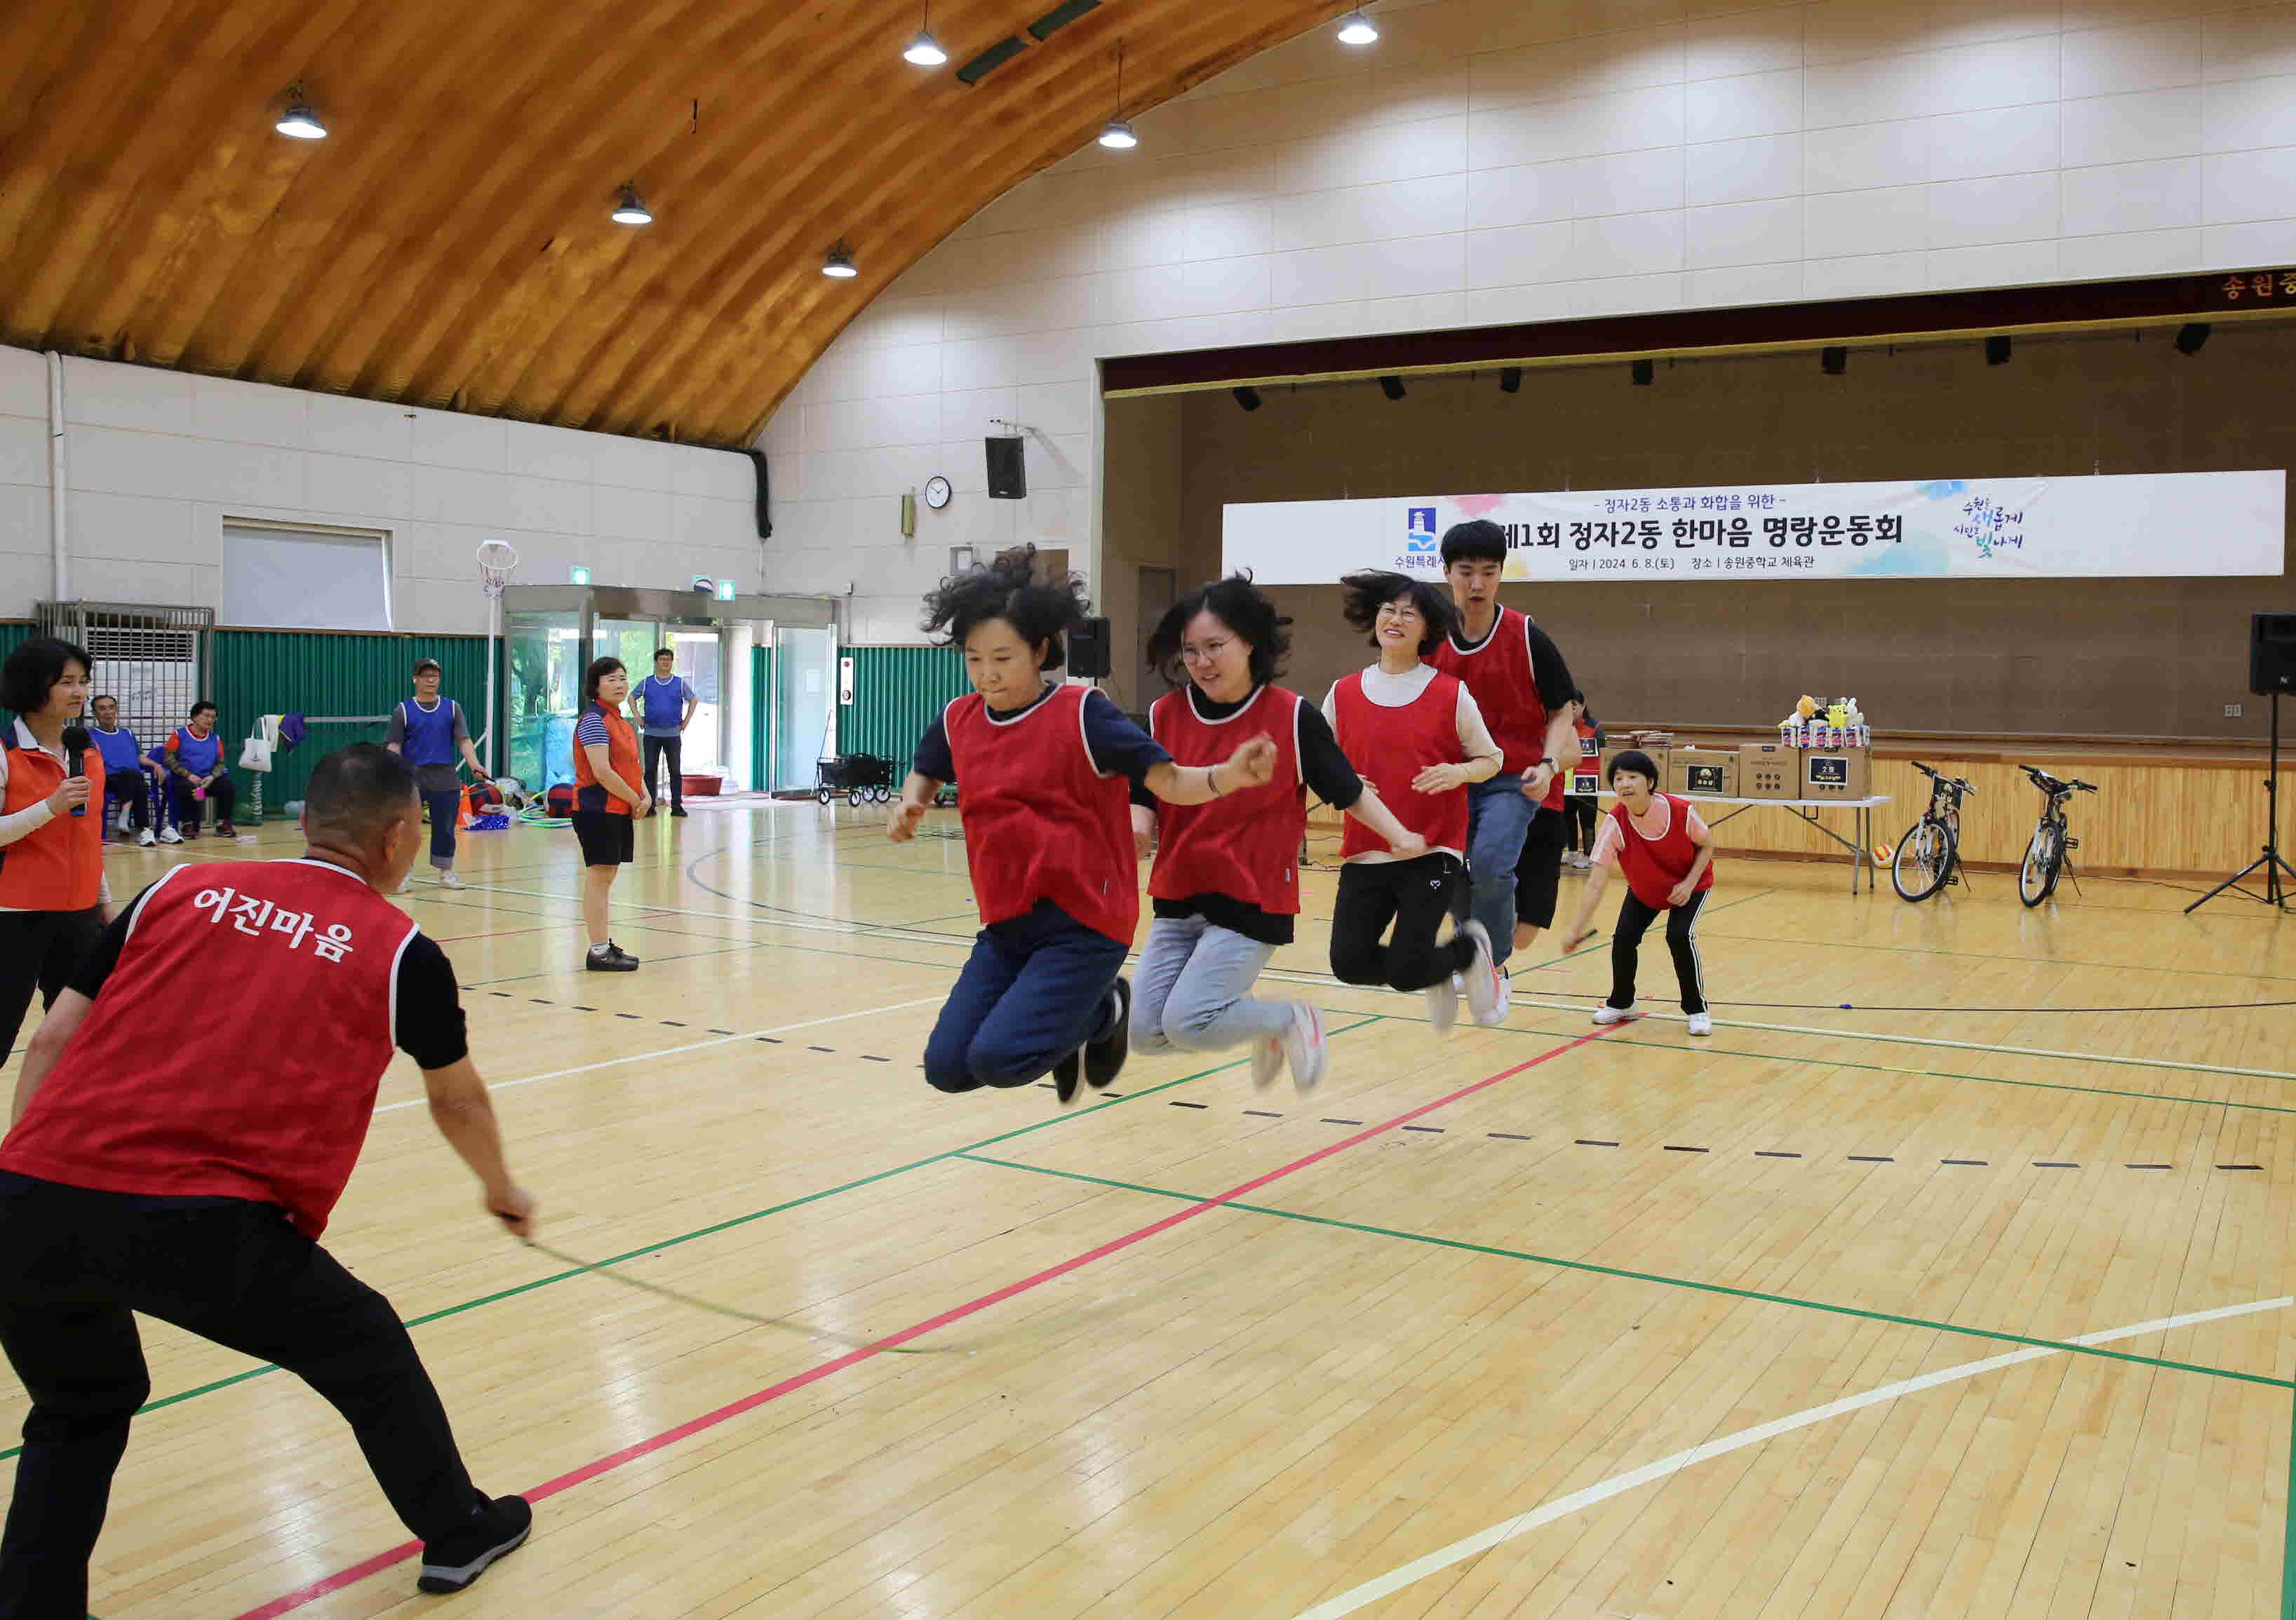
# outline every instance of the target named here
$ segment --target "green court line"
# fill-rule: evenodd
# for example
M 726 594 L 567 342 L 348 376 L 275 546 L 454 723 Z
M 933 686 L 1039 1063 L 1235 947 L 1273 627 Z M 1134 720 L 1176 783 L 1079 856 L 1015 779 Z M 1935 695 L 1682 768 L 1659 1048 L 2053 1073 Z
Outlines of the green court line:
M 2164 1370 L 2192 1372 L 2296 1392 L 2296 1381 L 1997 1330 L 1981 1329 L 1587 1262 L 1235 1201 L 1219 1207 L 1296 1222 L 1584 1272 L 1946 1333 L 2135 1363 Z M 966 1151 L 959 1157 L 1019 1171 L 1193 1203 L 1211 1202 L 1202 1195 L 1048 1168 Z
M 2291 1455 L 2288 1498 L 2284 1501 L 2284 1565 L 2280 1609 L 2282 1620 L 2296 1620 L 2296 1410 L 2292 1411 Z
M 611 1266 L 717 1234 L 937 1164 L 968 1157 L 973 1149 L 988 1147 L 1084 1117 L 1249 1064 L 1248 1056 L 1092 1105 L 1067 1110 L 1045 1120 L 849 1182 L 629 1250 L 594 1263 L 599 1267 Z M 403 1325 L 411 1330 L 588 1274 L 585 1270 L 572 1269 L 406 1320 Z M 280 1370 L 267 1363 L 176 1394 L 151 1400 L 136 1410 L 139 1416 L 235 1386 Z M 1332 1037 L 1383 1020 L 1383 1015 L 1367 1015 L 1328 1032 Z M 20 1454 L 21 1446 L 0 1450 L 0 1462 Z

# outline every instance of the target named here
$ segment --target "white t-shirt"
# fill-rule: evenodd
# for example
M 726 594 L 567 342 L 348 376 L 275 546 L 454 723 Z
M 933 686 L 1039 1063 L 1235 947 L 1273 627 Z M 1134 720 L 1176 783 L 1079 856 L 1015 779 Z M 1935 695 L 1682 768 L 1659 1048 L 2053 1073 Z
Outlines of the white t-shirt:
M 1406 675 L 1394 675 L 1375 665 L 1362 671 L 1362 689 L 1366 700 L 1381 707 L 1402 708 L 1419 699 L 1439 672 L 1432 665 L 1423 663 Z M 1503 752 L 1491 736 L 1473 697 L 1464 681 L 1460 683 L 1456 716 L 1457 738 L 1469 763 L 1486 757 L 1503 762 Z M 1349 857 L 1349 863 L 1383 863 L 1400 859 L 1389 849 L 1380 848 Z M 1336 736 L 1339 731 L 1335 682 L 1324 700 L 1321 710 Z M 1464 851 L 1431 846 L 1429 853 L 1446 853 L 1464 858 Z

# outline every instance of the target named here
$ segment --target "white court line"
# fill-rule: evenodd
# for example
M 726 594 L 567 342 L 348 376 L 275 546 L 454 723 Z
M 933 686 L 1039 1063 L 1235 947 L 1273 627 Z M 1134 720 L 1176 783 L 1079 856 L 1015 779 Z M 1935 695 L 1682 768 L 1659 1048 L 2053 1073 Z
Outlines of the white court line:
M 2032 1360 L 2063 1354 L 2059 1350 L 2035 1346 L 1947 1368 L 1803 1411 L 1681 1451 L 1528 1511 L 1431 1553 L 1303 1611 L 1294 1620 L 1333 1620 L 1356 1612 L 1420 1580 L 1544 1526 L 1696 1464 L 1852 1411 Z M 2182 1314 L 2077 1337 L 2069 1343 L 2092 1346 L 2200 1323 L 2282 1308 L 2296 1303 L 2296 1295 Z
M 636 1053 L 487 1085 L 486 1089 L 490 1092 L 594 1071 L 629 1062 L 656 1060 L 762 1036 L 775 1035 L 857 1018 L 869 1017 L 946 1000 L 945 992 L 900 1002 L 696 1042 L 669 1048 Z M 428 1105 L 427 1097 L 377 1107 L 375 1115 Z
M 2296 1080 L 2296 1072 L 2192 1062 L 2161 1058 L 2140 1058 L 2082 1051 L 2004 1045 L 1943 1038 L 1717 1018 L 1717 1027 L 1735 1027 L 2013 1055 L 2027 1055 L 2103 1064 L 2280 1080 Z M 963 947 L 971 942 L 963 937 L 868 925 L 718 912 L 668 907 L 646 907 L 658 912 L 810 931 Z M 1346 986 L 1331 975 L 1272 968 L 1262 970 L 1261 978 L 1352 990 L 1377 990 L 1377 986 Z M 1569 1002 L 1519 992 L 1513 997 L 1515 1004 L 1580 1013 L 1589 1010 L 1586 1002 Z M 502 888 L 492 891 L 574 902 L 576 897 L 543 891 Z M 1680 1013 L 1652 1011 L 1642 1017 L 1685 1021 Z

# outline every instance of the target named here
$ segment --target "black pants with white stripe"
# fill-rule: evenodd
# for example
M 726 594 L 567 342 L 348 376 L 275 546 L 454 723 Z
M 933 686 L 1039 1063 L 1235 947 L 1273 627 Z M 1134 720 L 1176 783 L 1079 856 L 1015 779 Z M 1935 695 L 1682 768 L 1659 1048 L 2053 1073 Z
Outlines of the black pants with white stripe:
M 1613 986 L 1606 1004 L 1620 1010 L 1634 1005 L 1639 947 L 1647 929 L 1661 913 L 1667 918 L 1666 938 L 1674 961 L 1685 1014 L 1700 1014 L 1708 1010 L 1695 935 L 1696 921 L 1711 890 L 1696 891 L 1685 904 L 1661 912 L 1644 904 L 1629 888 L 1623 900 L 1611 946 Z

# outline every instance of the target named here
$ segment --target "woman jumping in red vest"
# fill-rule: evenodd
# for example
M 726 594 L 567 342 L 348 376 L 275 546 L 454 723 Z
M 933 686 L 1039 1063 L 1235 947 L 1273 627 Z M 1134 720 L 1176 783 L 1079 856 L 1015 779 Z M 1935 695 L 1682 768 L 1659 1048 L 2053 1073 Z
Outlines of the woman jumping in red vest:
M 1266 1086 L 1288 1060 L 1296 1087 L 1305 1092 L 1323 1076 L 1328 1056 L 1320 1012 L 1308 1003 L 1254 1000 L 1249 991 L 1278 947 L 1291 944 L 1300 904 L 1297 865 L 1306 830 L 1308 791 L 1368 826 L 1401 859 L 1424 854 L 1424 839 L 1403 826 L 1361 780 L 1314 705 L 1274 683 L 1290 647 L 1287 623 L 1245 574 L 1198 587 L 1168 610 L 1149 637 L 1148 658 L 1177 688 L 1150 708 L 1150 734 L 1182 765 L 1212 765 L 1241 737 L 1260 732 L 1273 738 L 1279 754 L 1272 781 L 1208 806 L 1162 808 L 1144 789 L 1133 791 L 1133 827 L 1144 850 L 1152 835 L 1158 840 L 1149 886 L 1154 913 L 1138 968 L 1133 1042 L 1142 1051 L 1215 1051 L 1251 1044 L 1253 1084 Z
M 1462 920 L 1448 942 L 1438 943 L 1440 924 L 1463 904 L 1469 815 L 1466 787 L 1498 773 L 1504 757 L 1464 684 L 1423 660 L 1453 630 L 1458 615 L 1447 594 L 1432 583 L 1371 569 L 1343 577 L 1347 622 L 1369 634 L 1379 662 L 1333 684 L 1323 706 L 1341 748 L 1401 823 L 1424 841 L 1426 853 L 1401 859 L 1367 825 L 1350 820 L 1342 837 L 1342 868 L 1331 929 L 1332 971 L 1344 982 L 1427 992 L 1431 1022 L 1447 1035 L 1456 1019 L 1459 975 L 1478 1019 L 1495 1019 L 1501 994 L 1488 937 L 1481 923 Z
M 1034 547 L 1021 547 L 948 580 L 926 599 L 925 630 L 963 648 L 974 692 L 953 700 L 920 741 L 888 835 L 908 842 L 943 784 L 957 782 L 970 875 L 983 928 L 929 1039 L 923 1061 L 929 1084 L 944 1092 L 1027 1085 L 1050 1071 L 1063 1103 L 1077 1095 L 1078 1075 L 1097 1089 L 1113 1081 L 1128 1056 L 1131 987 L 1118 973 L 1136 932 L 1140 904 L 1128 783 L 1137 783 L 1169 804 L 1197 805 L 1268 783 L 1278 755 L 1271 738 L 1254 733 L 1214 766 L 1182 766 L 1096 689 L 1047 678 L 1064 663 L 1063 637 L 1089 613 L 1078 577 L 1037 580 Z
M 1597 1026 L 1624 1022 L 1640 1016 L 1635 1000 L 1639 944 L 1651 923 L 1661 913 L 1667 915 L 1667 940 L 1674 960 L 1689 1035 L 1710 1035 L 1712 1027 L 1694 929 L 1713 883 L 1713 845 L 1710 832 L 1685 798 L 1656 794 L 1657 767 L 1647 753 L 1629 749 L 1614 757 L 1608 767 L 1609 781 L 1619 799 L 1595 837 L 1595 865 L 1564 948 L 1573 952 L 1592 936 L 1591 920 L 1613 867 L 1624 872 L 1628 884 L 1611 949 L 1613 984 L 1610 997 L 1592 1018 Z

